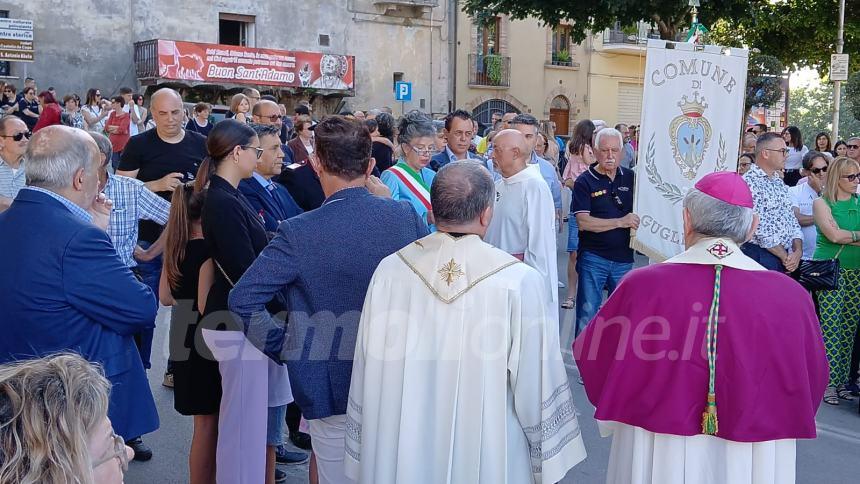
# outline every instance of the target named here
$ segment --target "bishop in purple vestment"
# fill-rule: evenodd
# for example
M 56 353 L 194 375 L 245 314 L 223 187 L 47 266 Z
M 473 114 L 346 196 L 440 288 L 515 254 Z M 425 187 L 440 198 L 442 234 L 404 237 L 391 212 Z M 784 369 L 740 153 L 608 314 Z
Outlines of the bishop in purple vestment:
M 819 324 L 809 292 L 784 274 L 766 270 L 741 252 L 739 246 L 753 234 L 757 224 L 749 189 L 737 174 L 724 172 L 707 175 L 684 197 L 685 252 L 664 263 L 630 272 L 574 344 L 575 359 L 603 435 L 614 435 L 607 483 L 785 484 L 795 482 L 795 440 L 816 437 L 814 418 L 828 380 L 828 368 Z

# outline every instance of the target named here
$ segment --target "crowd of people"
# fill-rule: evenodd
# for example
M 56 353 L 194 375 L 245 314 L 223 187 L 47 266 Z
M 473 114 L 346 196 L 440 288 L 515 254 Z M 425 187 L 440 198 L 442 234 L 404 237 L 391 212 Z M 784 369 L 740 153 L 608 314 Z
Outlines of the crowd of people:
M 833 145 L 823 132 L 809 151 L 795 126 L 778 135 L 756 126 L 744 137 L 737 172 L 708 175 L 684 199 L 686 251 L 672 271 L 649 268 L 635 279 L 630 238 L 641 222 L 633 210 L 638 129 L 587 119 L 577 122 L 569 141 L 555 135 L 553 124 L 528 114 L 495 113 L 486 129 L 467 111 L 457 109 L 440 120 L 418 110 L 396 118 L 387 107 L 314 118 L 310 103 L 297 104 L 291 117 L 275 98 L 250 88 L 232 96 L 226 118 L 215 123 L 209 103 L 198 103 L 188 112 L 178 91 L 162 87 L 146 100 L 126 87 L 108 101 L 91 88 L 82 107 L 76 95 L 66 95 L 61 109 L 50 89 L 35 96 L 35 82 L 28 78 L 21 100 L 7 102 L 17 91 L 6 85 L 0 122 L 0 326 L 6 335 L 0 343 L 1 414 L 21 420 L 0 430 L 0 480 L 102 482 L 99 472 L 123 473 L 130 459 L 146 461 L 154 455 L 142 438 L 159 427 L 158 414 L 147 382 L 158 303 L 170 307 L 169 360 L 162 384 L 173 389 L 175 411 L 194 418 L 188 465 L 191 483 L 282 483 L 287 475 L 276 465 L 309 462 L 311 483 L 480 482 L 557 482 L 586 455 L 561 351 L 559 309 L 574 310 L 575 357 L 598 420 L 615 424 L 610 482 L 631 482 L 642 466 L 629 462 L 642 445 L 682 446 L 699 433 L 728 439 L 700 446 L 687 457 L 700 466 L 738 452 L 779 454 L 776 464 L 753 460 L 725 468 L 731 477 L 755 466 L 793 466 L 794 450 L 774 441 L 814 437 L 814 411 L 820 402 L 837 405 L 856 396 L 860 275 L 860 138 Z M 783 378 L 807 374 L 797 394 L 794 426 L 747 421 L 737 409 L 754 406 L 748 395 L 726 397 L 722 435 L 717 429 L 715 395 L 742 376 L 715 368 L 716 349 L 705 359 L 648 367 L 631 346 L 626 358 L 605 358 L 627 343 L 594 329 L 622 314 L 663 314 L 679 302 L 638 293 L 672 282 L 679 298 L 716 310 L 722 276 L 729 302 L 747 284 L 781 287 L 800 294 L 774 314 L 797 314 L 797 326 L 786 332 L 762 309 L 724 302 L 723 313 L 737 320 L 761 313 L 769 339 L 794 332 L 799 339 L 775 346 L 808 356 L 786 362 L 777 376 L 744 379 L 748 389 L 764 384 L 779 397 Z M 42 452 L 27 425 L 51 403 L 20 401 L 32 381 L 28 371 L 50 380 L 87 380 L 91 390 L 64 383 L 63 431 L 76 433 L 80 448 L 33 459 L 12 458 L 23 452 Z M 810 259 L 839 259 L 840 286 L 808 296 L 799 285 L 763 270 L 791 273 Z M 740 349 L 750 334 L 728 324 L 719 337 L 741 363 L 769 366 L 780 354 Z M 558 277 L 556 238 L 567 222 L 567 286 Z M 660 385 L 645 391 L 647 370 L 684 403 L 659 409 Z M 677 482 L 677 463 L 662 463 L 645 482 Z M 701 431 L 690 417 L 699 405 L 706 409 Z M 763 482 L 790 482 L 784 469 Z M 92 409 L 73 423 L 75 405 Z M 730 440 L 759 443 L 740 449 Z M 694 391 L 708 386 L 707 400 Z M 648 308 L 628 305 L 648 299 Z

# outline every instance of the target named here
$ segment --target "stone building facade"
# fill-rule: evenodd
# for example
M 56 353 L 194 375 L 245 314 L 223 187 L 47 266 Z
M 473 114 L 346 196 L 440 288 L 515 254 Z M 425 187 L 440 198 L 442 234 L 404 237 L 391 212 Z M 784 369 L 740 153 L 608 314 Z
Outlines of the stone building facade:
M 437 113 L 446 112 L 453 101 L 451 95 L 453 79 L 449 68 L 452 40 L 449 35 L 450 12 L 457 4 L 452 0 L 223 0 L 195 2 L 161 0 L 0 0 L 0 15 L 34 21 L 35 63 L 11 63 L 10 81 L 20 86 L 26 75 L 35 78 L 40 89 L 53 86 L 60 95 L 70 92 L 84 94 L 89 87 L 98 87 L 108 96 L 124 85 L 142 90 L 135 69 L 135 43 L 155 39 L 164 39 L 217 44 L 226 37 L 252 47 L 349 55 L 355 56 L 355 96 L 332 95 L 322 96 L 294 89 L 275 92 L 286 103 L 310 98 L 321 113 L 339 106 L 350 109 L 391 106 L 396 110 L 419 108 Z M 413 101 L 401 105 L 394 100 L 393 83 L 396 79 L 413 83 Z

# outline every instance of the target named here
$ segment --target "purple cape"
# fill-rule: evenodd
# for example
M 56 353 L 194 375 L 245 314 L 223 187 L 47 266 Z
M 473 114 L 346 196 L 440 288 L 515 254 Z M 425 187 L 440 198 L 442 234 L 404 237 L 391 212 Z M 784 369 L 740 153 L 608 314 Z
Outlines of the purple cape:
M 596 408 L 595 419 L 638 426 L 652 432 L 685 436 L 701 434 L 702 413 L 705 409 L 708 390 L 708 368 L 705 335 L 714 286 L 715 266 L 690 264 L 664 263 L 632 271 L 623 281 L 574 344 L 574 355 L 589 399 Z M 718 330 L 715 389 L 719 427 L 716 437 L 739 442 L 756 442 L 794 438 L 815 438 L 816 431 L 814 418 L 828 381 L 828 367 L 820 328 L 810 296 L 801 286 L 783 274 L 770 271 L 745 271 L 725 266 L 722 272 Z

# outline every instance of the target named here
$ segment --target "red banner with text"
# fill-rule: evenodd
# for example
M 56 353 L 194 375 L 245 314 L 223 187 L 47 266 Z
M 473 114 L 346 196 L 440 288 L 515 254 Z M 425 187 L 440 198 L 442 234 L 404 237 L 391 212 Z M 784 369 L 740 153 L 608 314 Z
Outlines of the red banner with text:
M 158 40 L 159 77 L 167 79 L 221 83 L 230 83 L 347 91 L 354 89 L 354 56 L 291 51 L 178 41 Z

